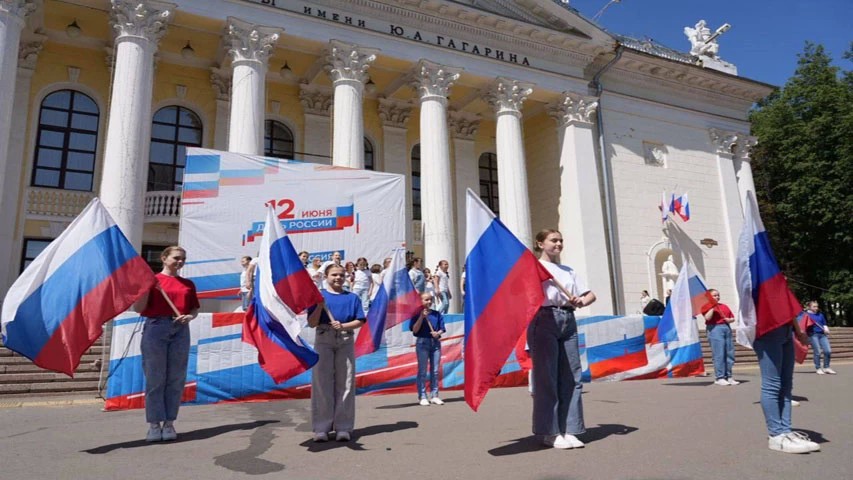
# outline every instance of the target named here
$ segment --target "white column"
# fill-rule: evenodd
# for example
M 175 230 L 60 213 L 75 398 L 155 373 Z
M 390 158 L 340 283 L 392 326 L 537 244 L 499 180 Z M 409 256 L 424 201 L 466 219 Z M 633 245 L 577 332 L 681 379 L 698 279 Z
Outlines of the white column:
M 20 40 L 26 17 L 37 7 L 33 0 L 0 0 L 0 173 L 4 174 L 9 162 L 7 150 L 9 140 L 15 96 L 15 90 Z M 4 176 L 0 188 L 4 188 L 4 184 L 10 179 Z
M 424 245 L 426 265 L 434 269 L 441 259 L 449 262 L 452 274 L 450 285 L 453 299 L 450 307 L 452 312 L 459 311 L 458 277 L 461 270 L 461 264 L 456 253 L 457 239 L 453 217 L 453 196 L 448 135 L 447 112 L 447 97 L 450 87 L 458 78 L 462 69 L 443 66 L 421 59 L 413 75 L 413 86 L 417 89 L 420 99 L 421 175 L 422 197 L 422 217 L 425 224 Z
M 734 152 L 736 144 L 740 142 L 742 134 L 714 129 L 710 129 L 709 133 L 712 145 L 716 153 L 718 172 L 718 183 L 720 194 L 720 212 L 723 220 L 727 246 L 726 251 L 729 259 L 727 263 L 730 267 L 730 277 L 732 285 L 736 285 L 735 262 L 739 235 L 743 224 L 743 216 L 740 198 L 739 183 L 736 177 Z M 733 297 L 728 297 L 730 301 Z
M 364 163 L 363 91 L 367 76 L 366 72 L 371 62 L 375 60 L 378 50 L 359 47 L 331 39 L 325 68 L 333 82 L 334 90 L 332 165 L 363 169 Z
M 411 169 L 410 156 L 407 144 L 407 123 L 412 111 L 412 104 L 406 102 L 384 98 L 379 98 L 379 115 L 383 130 L 383 163 L 385 172 L 401 174 L 405 179 L 406 200 L 405 205 L 406 241 L 407 248 L 411 251 L 413 242 L 413 222 L 411 176 Z
M 755 186 L 751 166 L 750 151 L 758 142 L 758 138 L 753 136 L 741 136 L 741 139 L 737 142 L 735 152 L 735 167 L 738 189 L 740 194 L 741 204 L 742 208 L 745 202 L 747 192 L 752 192 L 755 196 Z
M 211 85 L 216 94 L 216 115 L 214 127 L 214 149 L 226 151 L 228 147 L 228 134 L 230 111 L 231 81 L 230 76 L 218 69 L 212 68 L 210 77 Z
M 499 77 L 485 96 L 496 112 L 496 138 L 500 219 L 528 249 L 532 247 L 532 240 L 527 175 L 521 121 L 521 110 L 523 102 L 532 91 L 533 84 Z
M 144 197 L 146 186 L 149 138 L 151 116 L 154 58 L 158 42 L 164 33 L 173 9 L 173 4 L 152 0 L 144 1 L 112 0 L 111 25 L 116 30 L 115 47 L 115 59 L 104 158 L 103 178 L 101 184 L 101 201 L 134 246 L 141 249 L 144 221 Z
M 332 101 L 332 91 L 325 87 L 309 84 L 301 84 L 299 98 L 303 108 L 304 116 L 304 124 L 303 161 L 313 163 L 330 164 L 331 127 L 330 116 Z
M 465 264 L 467 211 L 466 206 L 466 190 L 469 188 L 478 193 L 480 192 L 479 177 L 479 163 L 476 155 L 474 138 L 479 128 L 481 119 L 479 115 L 458 111 L 449 111 L 449 122 L 453 146 L 455 170 L 455 178 L 456 188 L 455 193 L 457 236 L 457 248 L 460 264 Z
M 26 131 L 29 120 L 28 110 L 32 77 L 35 69 L 39 53 L 46 37 L 40 36 L 39 40 L 21 43 L 12 112 L 12 118 L 19 119 L 11 125 L 6 156 L 8 160 L 0 176 L 0 239 L 0 296 L 10 286 L 19 273 L 20 246 L 22 234 L 20 229 L 21 223 L 16 220 L 25 202 L 21 200 L 21 179 L 23 167 L 28 161 L 25 157 Z
M 613 302 L 603 209 L 595 145 L 594 120 L 598 106 L 598 99 L 564 91 L 561 101 L 548 107 L 549 113 L 557 120 L 560 143 L 560 198 L 558 208 L 559 219 L 557 228 L 563 234 L 564 244 L 561 262 L 570 266 L 586 279 L 589 286 L 599 299 L 591 306 L 585 309 L 584 314 L 613 314 Z
M 229 16 L 227 30 L 228 52 L 232 58 L 231 104 L 228 139 L 228 151 L 255 155 L 263 153 L 265 81 L 269 57 L 282 29 L 254 25 Z

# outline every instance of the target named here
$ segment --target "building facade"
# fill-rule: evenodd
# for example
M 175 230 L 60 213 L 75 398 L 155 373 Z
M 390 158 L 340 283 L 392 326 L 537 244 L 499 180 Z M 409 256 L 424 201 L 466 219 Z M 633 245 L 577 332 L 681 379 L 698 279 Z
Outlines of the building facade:
M 749 162 L 748 109 L 772 88 L 704 65 L 699 58 L 607 33 L 560 1 L 278 0 L 0 0 L 0 289 L 4 293 L 25 266 L 97 195 L 133 243 L 153 262 L 163 246 L 177 242 L 180 208 L 180 191 L 186 147 L 197 146 L 403 174 L 407 183 L 407 244 L 431 268 L 445 258 L 455 279 L 465 261 L 465 189 L 474 189 L 526 245 L 541 228 L 559 228 L 567 241 L 562 261 L 580 270 L 599 297 L 589 314 L 637 312 L 642 289 L 662 298 L 661 264 L 673 251 L 673 234 L 707 280 L 729 300 L 735 300 L 734 261 L 742 218 L 741 197 L 753 187 Z M 663 190 L 689 193 L 693 219 L 662 228 L 658 207 Z

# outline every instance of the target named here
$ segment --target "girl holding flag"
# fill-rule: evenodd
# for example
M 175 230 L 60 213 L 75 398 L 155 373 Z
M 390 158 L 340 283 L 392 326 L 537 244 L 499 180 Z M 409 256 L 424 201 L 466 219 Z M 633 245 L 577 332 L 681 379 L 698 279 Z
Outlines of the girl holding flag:
M 176 440 L 177 436 L 173 423 L 176 419 L 185 385 L 190 346 L 189 322 L 197 316 L 199 303 L 194 283 L 178 275 L 186 260 L 186 251 L 180 246 L 170 246 L 163 250 L 160 258 L 163 264 L 162 271 L 156 275 L 157 283 L 152 290 L 138 299 L 133 308 L 144 318 L 144 327 L 141 342 L 142 363 L 146 383 L 145 396 L 146 419 L 150 426 L 145 440 L 151 442 Z
M 527 335 L 533 366 L 532 370 L 533 390 L 533 433 L 542 436 L 544 445 L 560 449 L 582 448 L 584 444 L 575 436 L 585 432 L 582 403 L 581 365 L 579 350 L 577 324 L 573 313 L 575 309 L 587 306 L 596 301 L 596 296 L 572 268 L 559 263 L 564 244 L 560 231 L 547 229 L 537 233 L 535 251 L 540 254 L 540 262 L 554 277 L 542 283 L 545 299 L 528 327 Z
M 309 310 L 308 325 L 316 330 L 315 343 L 314 347 L 320 358 L 312 370 L 312 391 L 311 395 L 313 435 L 314 442 L 325 442 L 329 440 L 329 432 L 335 431 L 337 441 L 349 441 L 354 427 L 355 409 L 355 362 L 353 330 L 358 328 L 365 322 L 365 313 L 358 295 L 344 290 L 345 268 L 338 264 L 332 264 L 327 266 L 324 272 L 328 289 L 320 290 L 325 301 Z
M 438 372 L 441 355 L 441 337 L 445 332 L 444 320 L 441 313 L 432 309 L 434 298 L 431 293 L 422 293 L 420 296 L 423 308 L 417 316 L 410 319 L 412 332 L 416 339 L 416 351 L 418 364 L 417 383 L 419 402 L 420 406 L 427 406 L 431 404 L 440 405 L 445 404 L 438 395 Z M 426 390 L 427 369 L 428 365 L 431 396 L 427 397 Z

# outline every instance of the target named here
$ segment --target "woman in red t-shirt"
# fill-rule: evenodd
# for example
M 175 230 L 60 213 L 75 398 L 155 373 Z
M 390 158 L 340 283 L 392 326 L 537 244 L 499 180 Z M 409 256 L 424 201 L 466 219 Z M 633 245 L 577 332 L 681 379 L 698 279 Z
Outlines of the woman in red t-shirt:
M 720 302 L 720 293 L 715 289 L 709 289 L 709 293 L 717 301 L 709 309 L 703 312 L 708 340 L 711 347 L 713 364 L 716 378 L 714 384 L 723 386 L 736 385 L 741 383 L 732 378 L 732 371 L 735 360 L 735 349 L 730 324 L 735 320 L 734 315 L 728 306 Z
M 150 424 L 145 440 L 150 442 L 175 440 L 177 436 L 173 423 L 177 416 L 185 384 L 190 344 L 189 322 L 197 316 L 199 304 L 194 283 L 178 275 L 186 260 L 186 251 L 180 246 L 169 246 L 161 253 L 163 268 L 156 276 L 158 283 L 134 304 L 134 308 L 145 319 L 141 345 L 143 368 L 146 383 L 145 392 L 146 421 Z

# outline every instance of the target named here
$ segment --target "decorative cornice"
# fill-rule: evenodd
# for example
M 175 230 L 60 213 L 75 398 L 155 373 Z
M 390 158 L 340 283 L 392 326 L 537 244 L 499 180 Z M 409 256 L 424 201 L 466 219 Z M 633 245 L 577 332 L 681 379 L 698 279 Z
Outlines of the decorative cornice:
M 451 110 L 448 112 L 449 128 L 451 135 L 455 138 L 467 140 L 473 140 L 480 126 L 481 116 L 463 111 L 455 111 Z
M 587 96 L 568 91 L 563 93 L 561 100 L 555 103 L 550 104 L 546 107 L 549 114 L 553 117 L 560 127 L 575 124 L 586 124 L 590 125 L 594 123 L 594 116 L 598 107 L 598 98 Z
M 324 68 L 334 83 L 341 81 L 356 81 L 363 84 L 367 81 L 368 77 L 366 72 L 369 66 L 376 58 L 377 49 L 361 47 L 336 40 L 330 40 Z
M 228 73 L 220 69 L 212 68 L 211 71 L 210 78 L 211 86 L 216 94 L 217 100 L 224 101 L 230 101 L 232 78 Z
M 323 87 L 311 84 L 300 84 L 300 90 L 299 97 L 305 113 L 318 115 L 329 116 L 333 98 L 333 94 L 327 87 Z
M 731 131 L 727 131 L 714 128 L 710 128 L 709 131 L 710 138 L 715 151 L 718 155 L 733 155 L 735 152 L 735 145 L 740 141 L 742 141 L 743 134 Z
M 225 41 L 233 62 L 246 61 L 259 62 L 266 65 L 271 53 L 283 30 L 279 28 L 255 25 L 233 17 L 228 17 L 227 21 Z
M 110 13 L 110 24 L 116 33 L 116 40 L 125 37 L 139 37 L 144 38 L 156 44 L 165 33 L 166 27 L 176 6 L 175 4 L 154 0 L 111 0 L 112 6 Z
M 749 162 L 751 160 L 750 155 L 753 147 L 758 144 L 758 138 L 754 136 L 750 136 L 741 136 L 741 140 L 737 142 L 735 152 L 736 157 L 743 161 Z
M 47 38 L 26 42 L 22 42 L 19 49 L 18 64 L 18 68 L 33 70 L 36 68 L 39 54 L 43 47 L 46 39 Z
M 483 91 L 483 99 L 493 107 L 497 115 L 508 113 L 520 115 L 523 102 L 532 93 L 534 84 L 510 79 L 502 77 L 498 77 L 488 90 Z
M 411 103 L 392 99 L 383 98 L 379 98 L 378 114 L 383 126 L 388 126 L 392 127 L 405 128 L 407 122 L 411 114 L 413 106 Z
M 411 85 L 418 93 L 421 101 L 438 98 L 445 102 L 450 88 L 455 81 L 459 78 L 462 68 L 450 67 L 437 64 L 427 60 L 421 59 L 412 72 L 411 81 Z
M 37 7 L 37 3 L 33 0 L 0 0 L 0 14 L 9 15 L 17 20 L 22 27 L 24 22 L 26 17 L 35 11 Z

